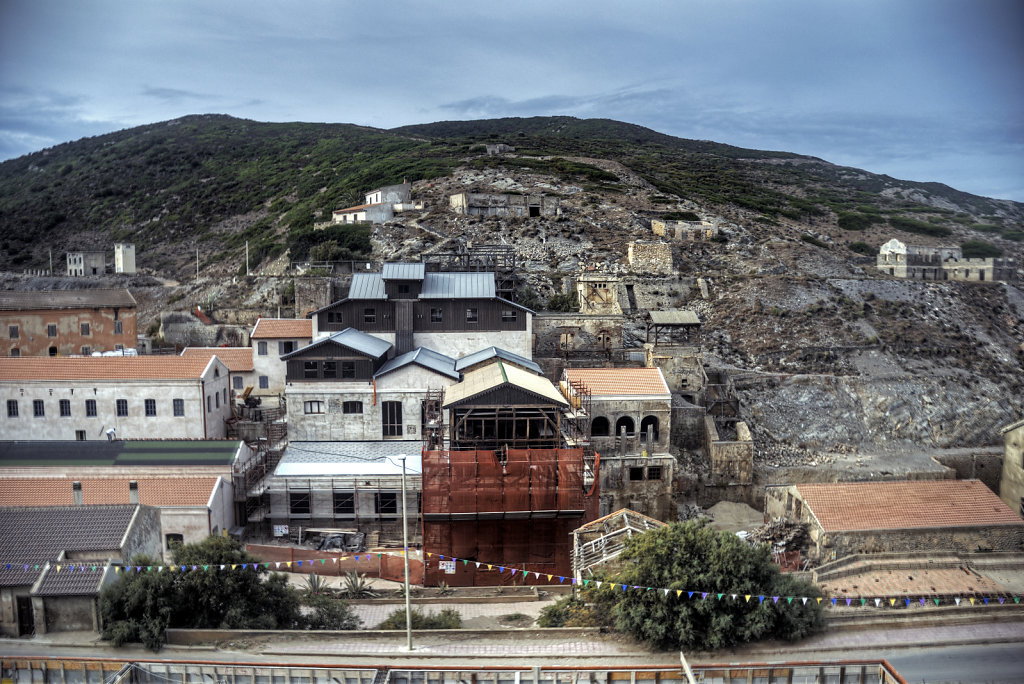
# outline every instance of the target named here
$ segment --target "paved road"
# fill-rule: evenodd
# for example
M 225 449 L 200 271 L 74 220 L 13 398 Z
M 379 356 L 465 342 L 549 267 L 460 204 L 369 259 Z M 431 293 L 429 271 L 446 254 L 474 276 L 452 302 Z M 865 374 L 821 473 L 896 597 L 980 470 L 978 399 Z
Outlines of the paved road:
M 983 682 L 990 684 L 1019 684 L 1024 682 L 1024 643 L 1008 644 L 955 646 L 913 649 L 887 654 L 886 658 L 910 684 L 976 683 Z

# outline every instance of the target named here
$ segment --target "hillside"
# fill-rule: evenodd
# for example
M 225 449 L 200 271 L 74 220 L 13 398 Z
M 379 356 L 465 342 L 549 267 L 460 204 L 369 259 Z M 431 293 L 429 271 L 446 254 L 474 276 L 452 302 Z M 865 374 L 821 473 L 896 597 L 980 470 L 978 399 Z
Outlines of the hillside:
M 838 457 L 826 454 L 885 453 L 996 443 L 999 427 L 1024 414 L 1024 297 L 1018 285 L 904 282 L 877 275 L 872 256 L 892 236 L 914 243 L 963 245 L 966 251 L 1024 258 L 1024 204 L 973 196 L 936 183 L 903 181 L 790 153 L 749 150 L 707 141 L 682 140 L 622 122 L 554 117 L 435 123 L 385 131 L 348 125 L 259 123 L 222 116 L 193 116 L 70 143 L 0 164 L 0 271 L 45 268 L 52 248 L 56 267 L 71 248 L 111 249 L 113 241 L 134 241 L 145 280 L 138 281 L 144 329 L 159 311 L 213 301 L 232 321 L 275 312 L 272 296 L 286 259 L 304 260 L 313 246 L 334 240 L 333 257 L 411 258 L 472 243 L 501 243 L 516 247 L 525 284 L 535 305 L 561 292 L 564 278 L 594 265 L 629 277 L 637 304 L 625 317 L 626 344 L 642 343 L 644 310 L 680 306 L 695 308 L 703 319 L 707 365 L 732 369 L 743 381 L 739 389 L 745 418 L 751 423 L 762 468 Z M 650 218 L 690 211 L 720 226 L 721 240 L 672 248 L 677 274 L 668 277 L 629 272 L 624 258 L 629 241 L 651 237 Z M 455 216 L 448 208 L 448 195 L 466 190 L 557 194 L 563 213 L 552 218 L 504 219 Z M 425 210 L 401 215 L 384 227 L 348 226 L 313 232 L 335 209 L 361 203 L 364 191 L 408 178 Z M 516 154 L 488 157 L 484 143 L 514 144 Z M 52 281 L 7 277 L 10 287 L 49 287 Z M 244 278 L 247 240 L 252 271 L 265 277 Z M 694 285 L 699 277 L 710 286 L 706 300 Z M 201 278 L 195 281 L 195 249 L 199 249 Z M 151 277 L 184 284 L 165 288 Z

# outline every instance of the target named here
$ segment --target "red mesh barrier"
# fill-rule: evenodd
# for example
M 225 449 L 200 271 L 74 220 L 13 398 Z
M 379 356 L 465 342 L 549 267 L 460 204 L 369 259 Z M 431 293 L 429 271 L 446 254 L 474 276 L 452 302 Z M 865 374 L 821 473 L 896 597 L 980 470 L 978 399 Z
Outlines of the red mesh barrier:
M 478 512 L 496 512 L 508 509 L 503 508 L 502 493 L 504 475 L 501 463 L 493 452 L 478 452 L 478 477 L 476 485 Z
M 509 450 L 505 466 L 504 489 L 504 503 L 503 510 L 507 512 L 518 511 L 530 511 L 530 466 L 529 453 L 524 450 Z

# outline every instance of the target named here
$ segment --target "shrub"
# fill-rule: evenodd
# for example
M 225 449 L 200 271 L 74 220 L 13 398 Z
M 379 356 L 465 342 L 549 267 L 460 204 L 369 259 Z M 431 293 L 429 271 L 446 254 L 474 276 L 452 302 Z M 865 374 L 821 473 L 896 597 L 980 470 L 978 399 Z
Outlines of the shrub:
M 578 294 L 574 291 L 569 293 L 560 293 L 553 295 L 548 301 L 545 309 L 549 311 L 570 312 L 578 311 L 579 307 Z
M 306 615 L 306 628 L 314 630 L 354 630 L 362 627 L 362 620 L 355 615 L 348 603 L 344 600 L 321 593 L 308 596 L 303 603 L 312 610 Z
M 701 219 L 699 215 L 691 211 L 684 211 L 682 212 L 670 212 L 663 214 L 660 218 L 667 221 L 700 221 Z
M 456 610 L 449 608 L 444 609 L 438 613 L 425 613 L 414 607 L 411 612 L 412 620 L 412 628 L 419 630 L 442 629 L 459 629 L 463 626 L 461 616 Z M 377 628 L 383 630 L 406 630 L 406 613 L 404 609 L 399 609 L 392 612 L 387 619 L 380 623 Z
M 893 228 L 907 232 L 933 236 L 938 237 L 944 237 L 949 235 L 953 232 L 948 227 L 934 225 L 930 223 L 900 216 L 893 216 L 888 219 L 889 223 Z
M 828 244 L 811 235 L 807 234 L 800 235 L 801 240 L 808 243 L 821 248 L 828 249 Z
M 849 248 L 853 252 L 869 256 L 875 255 L 877 251 L 873 246 L 861 241 L 850 243 Z
M 996 258 L 1002 256 L 1002 250 L 996 246 L 982 240 L 965 240 L 961 245 L 962 253 L 965 258 Z
M 838 225 L 841 229 L 851 231 L 861 231 L 871 227 L 875 223 L 880 221 L 880 217 L 851 212 L 841 212 L 838 218 Z

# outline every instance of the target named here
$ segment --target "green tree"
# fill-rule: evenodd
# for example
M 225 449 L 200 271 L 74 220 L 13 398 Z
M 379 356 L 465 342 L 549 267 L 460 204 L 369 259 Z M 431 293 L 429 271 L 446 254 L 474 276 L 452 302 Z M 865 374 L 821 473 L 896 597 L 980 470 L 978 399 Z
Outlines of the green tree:
M 824 622 L 820 606 L 813 599 L 805 604 L 799 598 L 820 596 L 820 592 L 814 585 L 781 574 L 771 560 L 768 546 L 751 546 L 732 534 L 706 527 L 706 520 L 674 524 L 633 537 L 622 554 L 624 569 L 615 582 L 631 588 L 621 592 L 611 612 L 616 628 L 656 647 L 713 650 L 764 638 L 799 639 L 821 628 Z
M 983 240 L 965 240 L 961 245 L 963 257 L 968 258 L 997 258 L 1002 256 L 1002 250 L 996 246 Z
M 577 293 L 574 291 L 569 293 L 560 293 L 552 295 L 549 299 L 547 303 L 546 309 L 550 311 L 569 312 L 574 312 L 579 310 L 579 302 Z

